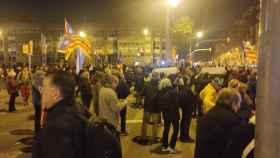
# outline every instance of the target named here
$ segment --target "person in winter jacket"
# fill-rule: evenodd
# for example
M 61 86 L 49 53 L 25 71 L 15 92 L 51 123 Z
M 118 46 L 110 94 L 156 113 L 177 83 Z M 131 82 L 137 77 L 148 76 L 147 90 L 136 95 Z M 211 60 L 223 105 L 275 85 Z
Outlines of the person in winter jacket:
M 15 104 L 15 100 L 18 95 L 18 90 L 17 92 L 18 85 L 17 81 L 15 79 L 15 74 L 10 72 L 9 74 L 8 72 L 6 87 L 7 85 L 7 89 L 9 96 L 10 94 L 9 105 L 9 112 L 11 112 L 16 111 Z
M 119 72 L 113 72 L 113 73 L 117 78 L 118 76 L 119 82 L 119 83 L 116 89 L 117 95 L 119 100 L 120 99 L 126 99 L 128 96 L 130 92 L 129 90 L 130 90 L 128 85 L 125 80 L 123 74 Z M 121 135 L 124 136 L 128 135 L 126 127 L 126 118 L 127 108 L 126 105 L 123 109 L 122 108 L 120 112 L 121 122 Z
M 45 72 L 41 70 L 36 70 L 35 74 L 32 77 L 32 98 L 33 104 L 35 111 L 34 117 L 35 116 L 34 120 L 34 124 L 35 134 L 38 135 L 41 128 L 41 123 L 40 125 L 41 119 L 41 113 L 42 109 L 41 100 L 41 94 L 40 89 L 41 89 L 43 85 L 43 81 L 45 76 Z
M 240 109 L 241 97 L 238 91 L 234 89 L 230 88 L 222 89 L 218 96 L 216 105 L 206 113 L 203 117 L 199 119 L 197 127 L 196 135 L 195 154 L 195 158 L 227 158 L 225 154 L 227 150 L 227 145 L 231 138 L 231 133 L 235 128 L 241 124 L 241 120 L 237 113 Z
M 217 78 L 216 78 L 212 80 L 212 82 L 207 85 L 200 93 L 200 97 L 202 101 L 203 109 L 204 107 L 204 112 L 206 112 L 208 111 L 215 105 L 217 96 L 219 91 L 221 88 L 223 84 L 221 79 Z
M 42 91 L 42 107 L 47 110 L 47 114 L 45 124 L 43 128 L 42 128 L 38 137 L 36 137 L 32 150 L 32 158 L 84 158 L 84 144 L 85 128 L 86 124 L 82 120 L 74 116 L 80 113 L 82 115 L 86 116 L 83 112 L 79 110 L 75 103 L 75 81 L 73 76 L 65 72 L 57 72 L 49 75 L 44 79 Z
M 195 102 L 195 98 L 194 93 L 193 93 L 189 84 L 190 83 L 188 78 L 180 78 L 178 81 L 178 91 L 179 89 L 178 96 L 178 103 L 180 107 L 182 112 L 180 126 L 180 141 L 183 142 L 194 142 L 194 141 L 190 136 L 190 126 L 192 118 L 192 114 Z
M 83 105 L 89 109 L 90 105 L 93 95 L 92 96 L 91 86 L 89 78 L 90 76 L 89 77 L 89 72 L 85 71 L 86 72 L 81 73 L 78 83 L 79 87 L 79 89 L 81 96 L 83 104 Z
M 17 78 L 18 83 L 19 83 L 21 95 L 23 99 L 24 103 L 24 105 L 28 105 L 28 101 L 30 94 L 30 87 L 31 79 L 31 75 L 27 67 L 23 68 L 21 72 L 18 73 Z
M 153 142 L 157 142 L 157 137 L 159 125 L 161 121 L 161 115 L 160 117 L 161 112 L 157 102 L 158 96 L 158 95 L 159 73 L 153 71 L 151 81 L 146 84 L 143 91 L 142 95 L 144 98 L 144 110 L 143 121 L 141 131 L 141 137 L 140 144 L 142 140 L 142 142 L 146 142 L 148 140 L 147 137 L 147 128 L 149 123 L 152 123 L 152 136 L 151 141 Z
M 162 139 L 162 151 L 167 151 L 171 153 L 176 153 L 175 147 L 176 147 L 177 138 L 179 130 L 179 122 L 180 116 L 179 111 L 179 107 L 176 100 L 177 96 L 177 92 L 176 88 L 172 86 L 170 79 L 166 78 L 165 78 L 160 81 L 159 86 L 158 103 L 161 110 L 162 110 L 162 114 L 164 122 L 164 127 Z M 171 125 L 172 125 L 173 129 L 173 133 L 171 137 L 170 144 L 168 140 L 169 138 L 169 133 Z

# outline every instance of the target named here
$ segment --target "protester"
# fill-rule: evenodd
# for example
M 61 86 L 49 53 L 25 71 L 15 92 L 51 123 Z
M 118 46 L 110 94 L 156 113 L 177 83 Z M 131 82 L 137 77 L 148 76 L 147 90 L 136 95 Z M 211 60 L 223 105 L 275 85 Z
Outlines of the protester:
M 101 81 L 103 80 L 104 74 L 103 72 L 98 71 L 92 78 L 92 84 L 93 84 L 92 88 L 93 100 L 93 105 L 91 109 L 90 107 L 90 111 L 96 115 L 97 116 L 99 116 L 99 93 L 102 86 Z
M 35 141 L 33 146 L 33 150 L 32 157 L 35 158 L 83 158 L 83 153 L 84 149 L 83 145 L 84 133 L 84 125 L 81 119 L 74 117 L 77 113 L 81 113 L 75 103 L 75 81 L 73 77 L 67 73 L 63 72 L 59 72 L 48 75 L 43 82 L 42 95 L 42 106 L 47 109 L 48 114 L 46 120 L 44 128 L 41 129 L 40 135 Z
M 10 96 L 9 103 L 9 112 L 11 112 L 16 111 L 15 104 L 15 100 L 18 95 L 19 95 L 17 90 L 18 86 L 18 84 L 16 80 L 15 79 L 15 73 L 12 71 L 11 71 L 8 73 L 6 87 L 7 85 L 7 90 Z
M 116 89 L 117 95 L 119 100 L 120 99 L 126 99 L 128 96 L 130 92 L 129 89 L 130 91 L 129 87 L 126 82 L 122 73 L 120 72 L 113 72 L 113 73 L 117 78 L 118 76 L 119 82 L 119 83 Z M 126 118 L 127 112 L 127 108 L 126 106 L 122 108 L 120 112 L 121 122 L 121 136 L 127 136 L 128 134 L 126 127 Z
M 215 104 L 217 96 L 219 91 L 222 87 L 223 83 L 221 79 L 220 78 L 216 78 L 214 79 L 213 79 L 211 83 L 208 84 L 200 93 L 200 97 L 202 101 L 203 109 L 204 107 L 204 112 L 206 112 L 210 110 Z
M 92 100 L 93 95 L 92 94 L 91 86 L 89 78 L 90 78 L 89 73 L 88 71 L 84 71 L 86 72 L 82 72 L 79 79 L 78 80 L 78 87 L 81 97 L 83 105 L 89 109 L 90 108 L 90 104 Z
M 190 136 L 190 126 L 192 118 L 192 114 L 194 107 L 195 101 L 195 97 L 191 89 L 190 82 L 190 78 L 179 78 L 178 81 L 178 91 L 179 89 L 178 98 L 178 103 L 181 109 L 182 113 L 181 121 L 180 126 L 180 141 L 183 142 L 194 142 L 194 141 Z
M 175 147 L 176 147 L 177 138 L 179 130 L 179 118 L 180 120 L 179 108 L 176 101 L 177 95 L 176 90 L 172 85 L 172 84 L 170 80 L 171 79 L 165 78 L 160 81 L 159 86 L 159 91 L 158 100 L 159 106 L 162 111 L 163 118 L 164 122 L 164 127 L 162 139 L 162 151 L 167 151 L 171 153 L 176 153 Z M 169 133 L 171 125 L 172 124 L 173 129 L 173 133 L 169 144 L 168 138 L 169 140 Z
M 28 99 L 30 95 L 30 87 L 31 75 L 27 67 L 26 67 L 22 69 L 22 71 L 18 73 L 17 78 L 18 83 L 19 81 L 20 87 L 20 92 L 24 102 L 24 105 L 28 105 Z
M 196 103 L 195 101 L 195 106 L 193 114 L 194 117 L 198 116 L 202 116 L 203 114 L 202 101 L 199 95 L 200 93 L 204 88 L 210 81 L 209 82 L 209 77 L 207 73 L 198 73 L 194 78 L 194 88 Z
M 119 125 L 120 113 L 121 109 L 122 109 L 129 104 L 134 101 L 133 99 L 129 98 L 119 100 L 115 91 L 117 87 L 119 82 L 118 78 L 112 75 L 106 74 L 103 79 L 102 82 L 102 88 L 100 89 L 99 96 L 99 117 L 104 118 L 105 120 L 116 128 L 119 129 Z
M 157 142 L 157 137 L 159 125 L 161 122 L 161 117 L 160 112 L 161 112 L 157 102 L 158 100 L 158 89 L 159 77 L 159 73 L 153 71 L 151 81 L 146 84 L 143 91 L 142 95 L 144 98 L 144 108 L 143 121 L 141 131 L 141 136 L 140 140 L 138 140 L 140 144 L 146 144 L 146 142 L 151 141 L 153 144 L 153 142 Z M 147 128 L 149 123 L 152 123 L 152 136 L 150 140 L 148 140 L 147 135 Z
M 221 90 L 217 98 L 217 101 L 214 107 L 207 112 L 203 117 L 199 119 L 197 127 L 196 137 L 195 154 L 195 158 L 226 158 L 224 154 L 226 150 L 227 144 L 230 139 L 230 135 L 233 129 L 241 123 L 241 120 L 237 114 L 240 108 L 241 97 L 238 91 L 231 88 Z
M 45 76 L 45 72 L 41 70 L 36 70 L 35 74 L 32 77 L 32 98 L 33 104 L 35 111 L 34 117 L 35 116 L 34 120 L 34 124 L 35 134 L 38 135 L 41 128 L 41 123 L 40 125 L 41 119 L 41 113 L 42 109 L 41 100 L 41 93 L 40 91 L 43 85 L 43 81 Z

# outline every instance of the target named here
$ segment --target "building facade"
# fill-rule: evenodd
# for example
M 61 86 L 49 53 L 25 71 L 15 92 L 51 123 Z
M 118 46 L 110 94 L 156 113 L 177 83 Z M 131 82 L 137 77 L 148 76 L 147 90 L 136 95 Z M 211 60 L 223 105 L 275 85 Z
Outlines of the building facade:
M 113 63 L 122 63 L 131 65 L 136 63 L 147 64 L 153 63 L 155 59 L 161 57 L 161 37 L 159 33 L 153 32 L 147 35 L 143 35 L 143 29 L 139 28 L 129 28 L 127 27 L 117 28 L 103 26 L 91 25 L 74 25 L 74 30 L 84 30 L 92 43 L 92 60 L 86 62 L 92 64 L 97 62 L 106 63 L 106 62 Z M 28 56 L 24 54 L 22 46 L 32 40 L 34 44 L 32 59 L 32 64 L 42 65 L 44 57 L 46 60 L 47 64 L 60 63 L 64 60 L 64 54 L 57 52 L 57 46 L 64 33 L 64 25 L 50 25 L 20 24 L 1 25 L 2 31 L 0 38 L 0 63 L 11 65 L 18 63 L 27 64 L 28 60 Z M 42 53 L 42 45 L 41 40 L 43 34 L 46 38 L 47 47 L 46 56 Z M 75 57 L 73 54 L 69 62 L 74 62 Z

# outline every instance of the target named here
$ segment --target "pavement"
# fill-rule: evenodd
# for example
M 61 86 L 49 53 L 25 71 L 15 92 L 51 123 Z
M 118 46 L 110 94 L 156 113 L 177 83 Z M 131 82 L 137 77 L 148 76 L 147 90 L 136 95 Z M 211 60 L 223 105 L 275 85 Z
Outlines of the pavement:
M 33 105 L 24 106 L 19 96 L 16 101 L 16 105 L 17 111 L 12 113 L 7 112 L 8 104 L 8 95 L 4 89 L 0 93 L 0 119 L 1 117 L 0 126 L 0 158 L 30 158 L 31 156 L 30 151 L 31 143 L 29 138 L 33 136 L 34 133 L 33 128 L 33 122 L 32 118 L 33 112 Z M 134 137 L 140 135 L 140 131 L 141 127 L 143 111 L 138 109 L 128 108 L 127 119 L 128 117 L 127 125 L 129 136 L 122 136 L 121 139 L 124 158 L 193 158 L 194 144 L 192 143 L 182 143 L 178 141 L 176 146 L 177 154 L 171 154 L 155 153 L 150 151 L 157 150 L 161 144 L 147 145 L 143 146 L 135 143 L 132 140 Z M 194 119 L 191 125 L 191 134 L 192 138 L 194 138 L 196 122 Z M 158 135 L 161 136 L 162 133 L 162 128 Z M 151 133 L 151 129 L 149 128 L 149 133 Z

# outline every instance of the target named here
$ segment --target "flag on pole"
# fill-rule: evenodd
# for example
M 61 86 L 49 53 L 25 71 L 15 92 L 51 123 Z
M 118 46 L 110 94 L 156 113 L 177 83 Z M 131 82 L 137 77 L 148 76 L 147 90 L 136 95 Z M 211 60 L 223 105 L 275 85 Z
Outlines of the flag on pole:
M 77 51 L 76 56 L 76 74 L 79 74 L 82 69 L 83 69 L 84 59 L 84 55 L 78 47 L 76 50 Z
M 72 28 L 68 22 L 66 18 L 65 19 L 65 35 L 70 35 L 74 33 Z
M 47 52 L 47 40 L 46 36 L 42 33 L 41 34 L 41 44 L 42 54 L 46 54 Z

